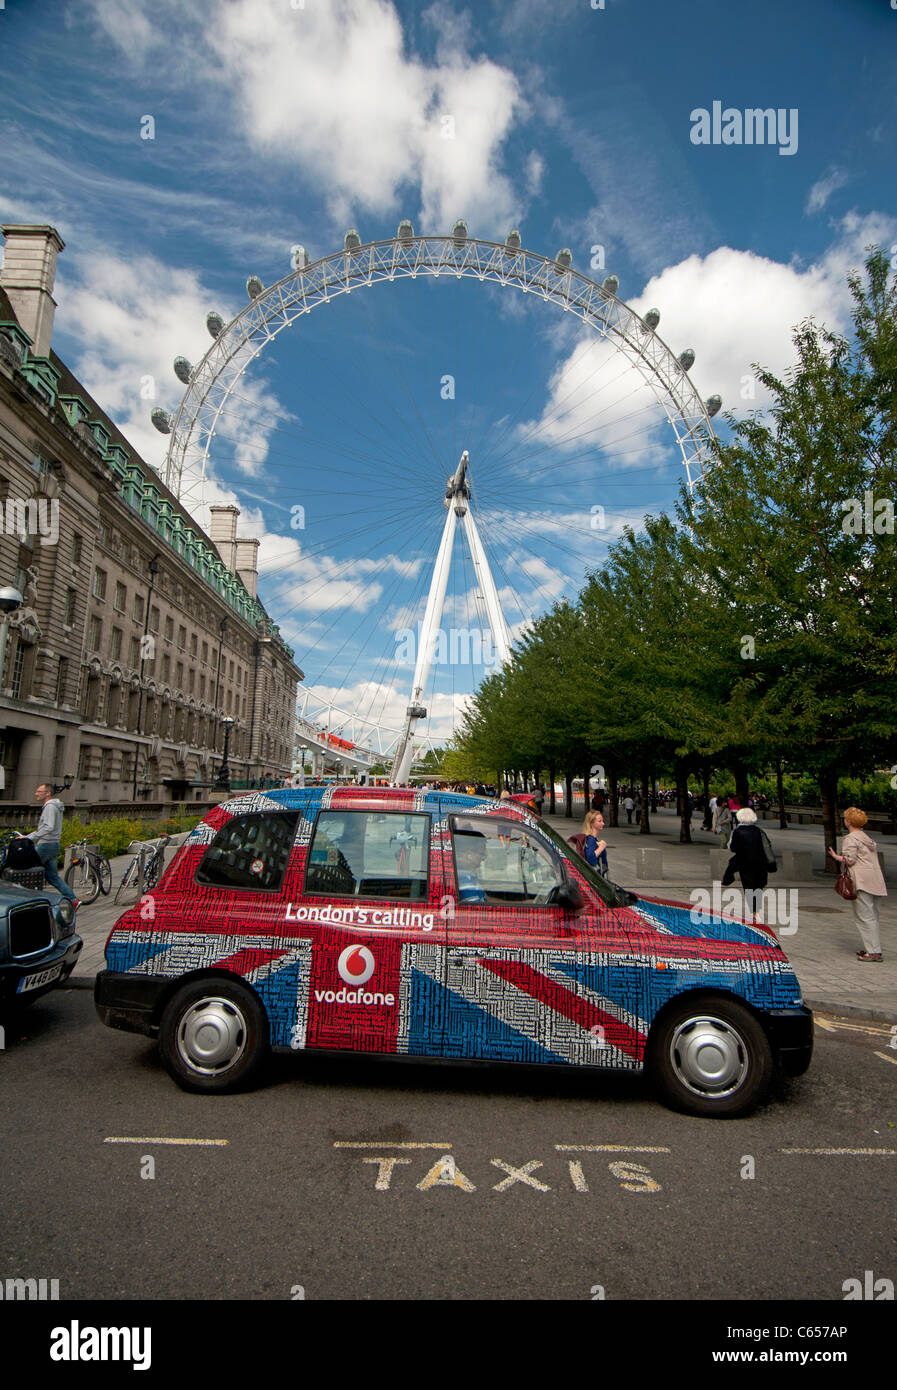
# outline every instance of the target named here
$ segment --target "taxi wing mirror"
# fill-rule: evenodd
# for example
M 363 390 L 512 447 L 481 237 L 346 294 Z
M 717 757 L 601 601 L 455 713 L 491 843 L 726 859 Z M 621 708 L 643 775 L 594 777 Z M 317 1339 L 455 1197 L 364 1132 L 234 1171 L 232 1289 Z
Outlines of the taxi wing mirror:
M 583 895 L 578 885 L 568 879 L 559 887 L 555 901 L 557 905 L 565 911 L 575 913 L 581 911 L 585 905 Z

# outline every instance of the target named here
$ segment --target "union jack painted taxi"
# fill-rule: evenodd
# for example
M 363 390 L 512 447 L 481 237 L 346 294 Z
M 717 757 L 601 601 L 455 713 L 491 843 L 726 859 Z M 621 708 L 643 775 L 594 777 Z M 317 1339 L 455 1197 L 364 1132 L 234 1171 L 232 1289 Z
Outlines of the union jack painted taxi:
M 600 876 L 544 821 L 517 805 L 448 792 L 394 788 L 316 787 L 243 795 L 214 808 L 181 847 L 157 888 L 119 918 L 106 944 L 106 970 L 97 976 L 95 999 L 100 1019 L 110 1026 L 158 1037 L 165 1067 L 186 1090 L 223 1093 L 249 1084 L 270 1050 L 321 1050 L 634 1070 L 646 1068 L 667 1103 L 695 1114 L 743 1114 L 765 1095 L 776 1063 L 793 1076 L 807 1070 L 812 1052 L 812 1019 L 792 968 L 769 929 L 633 894 Z

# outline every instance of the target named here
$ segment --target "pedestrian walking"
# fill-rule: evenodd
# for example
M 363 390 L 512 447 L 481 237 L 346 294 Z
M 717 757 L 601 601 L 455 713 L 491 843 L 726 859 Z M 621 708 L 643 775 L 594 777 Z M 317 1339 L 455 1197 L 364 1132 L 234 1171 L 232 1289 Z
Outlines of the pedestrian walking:
M 732 834 L 730 844 L 732 855 L 722 880 L 723 887 L 733 883 L 735 872 L 739 874 L 744 892 L 746 917 L 762 925 L 762 900 L 771 867 L 768 857 L 771 851 L 762 832 L 756 823 L 756 813 L 749 808 L 742 808 L 736 814 L 737 824 Z
M 541 817 L 542 815 L 546 792 L 544 785 L 540 782 L 535 789 L 532 796 L 537 816 Z
M 584 847 L 584 856 L 589 864 L 596 868 L 606 876 L 608 871 L 608 865 L 606 849 L 606 842 L 601 836 L 604 829 L 604 819 L 601 812 L 590 810 L 586 815 L 583 825 L 583 831 L 586 837 Z
M 848 832 L 843 841 L 841 856 L 830 848 L 828 854 L 848 868 L 856 890 L 856 897 L 853 901 L 855 921 L 863 946 L 856 954 L 861 962 L 882 962 L 878 898 L 888 896 L 875 843 L 863 828 L 868 820 L 867 814 L 857 807 L 850 807 L 844 813 L 844 821 Z
M 631 795 L 627 795 L 624 800 L 623 805 L 627 813 L 628 824 L 632 824 L 632 815 L 635 807 L 635 803 Z
M 78 901 L 70 888 L 58 872 L 57 863 L 61 850 L 60 840 L 64 808 L 62 801 L 54 797 L 52 784 L 42 783 L 35 789 L 35 798 L 42 808 L 37 830 L 19 838 L 31 840 L 43 867 L 45 877 L 49 885 L 77 906 Z
M 721 847 L 727 848 L 733 827 L 732 815 L 727 800 L 723 797 L 718 797 L 713 819 L 713 833 L 719 834 Z

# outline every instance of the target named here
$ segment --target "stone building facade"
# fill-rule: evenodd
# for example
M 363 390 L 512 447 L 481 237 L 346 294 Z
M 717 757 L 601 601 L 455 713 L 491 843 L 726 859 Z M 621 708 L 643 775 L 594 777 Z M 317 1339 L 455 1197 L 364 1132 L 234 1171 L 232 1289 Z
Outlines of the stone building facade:
M 29 801 L 39 780 L 73 781 L 66 802 L 171 801 L 205 797 L 221 766 L 225 727 L 230 727 L 228 758 L 232 785 L 257 785 L 289 775 L 292 764 L 296 687 L 303 674 L 257 596 L 257 541 L 236 538 L 238 508 L 212 508 L 211 536 L 204 533 L 151 468 L 136 453 L 51 348 L 55 264 L 63 243 L 53 228 L 4 226 L 5 252 L 0 281 L 0 590 L 11 585 L 22 593 L 25 604 L 0 621 L 0 754 L 4 784 L 0 801 Z

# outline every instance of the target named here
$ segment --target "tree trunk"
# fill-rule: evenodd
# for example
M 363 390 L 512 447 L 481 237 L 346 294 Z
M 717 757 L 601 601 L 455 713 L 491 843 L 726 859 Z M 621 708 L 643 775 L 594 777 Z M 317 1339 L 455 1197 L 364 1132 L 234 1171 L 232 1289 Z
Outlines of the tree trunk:
M 640 834 L 650 834 L 649 805 L 650 783 L 650 767 L 646 764 L 642 768 L 640 781 L 641 793 Z
M 782 760 L 778 759 L 776 766 L 777 796 L 779 820 L 779 828 L 784 830 L 788 828 L 788 823 L 785 806 L 783 779 L 783 769 Z
M 608 776 L 609 798 L 608 814 L 606 818 L 607 825 L 612 828 L 618 828 L 618 775 L 615 767 L 611 766 Z
M 549 764 L 549 798 L 550 814 L 556 814 L 556 797 L 555 788 L 556 770 L 554 764 Z
M 565 770 L 565 815 L 568 819 L 573 817 L 573 797 L 572 774 L 569 770 Z
M 743 763 L 737 761 L 733 767 L 735 779 L 735 794 L 740 803 L 740 807 L 744 808 L 748 806 L 750 791 L 747 770 Z
M 819 782 L 823 815 L 825 858 L 825 872 L 837 875 L 841 866 L 827 852 L 830 847 L 837 850 L 836 842 L 839 825 L 837 797 L 837 774 L 830 769 L 819 774 Z
M 679 804 L 680 824 L 680 830 L 679 843 L 692 843 L 690 829 L 690 817 L 688 811 L 687 780 L 686 765 L 680 760 L 676 760 L 675 767 L 677 798 Z

